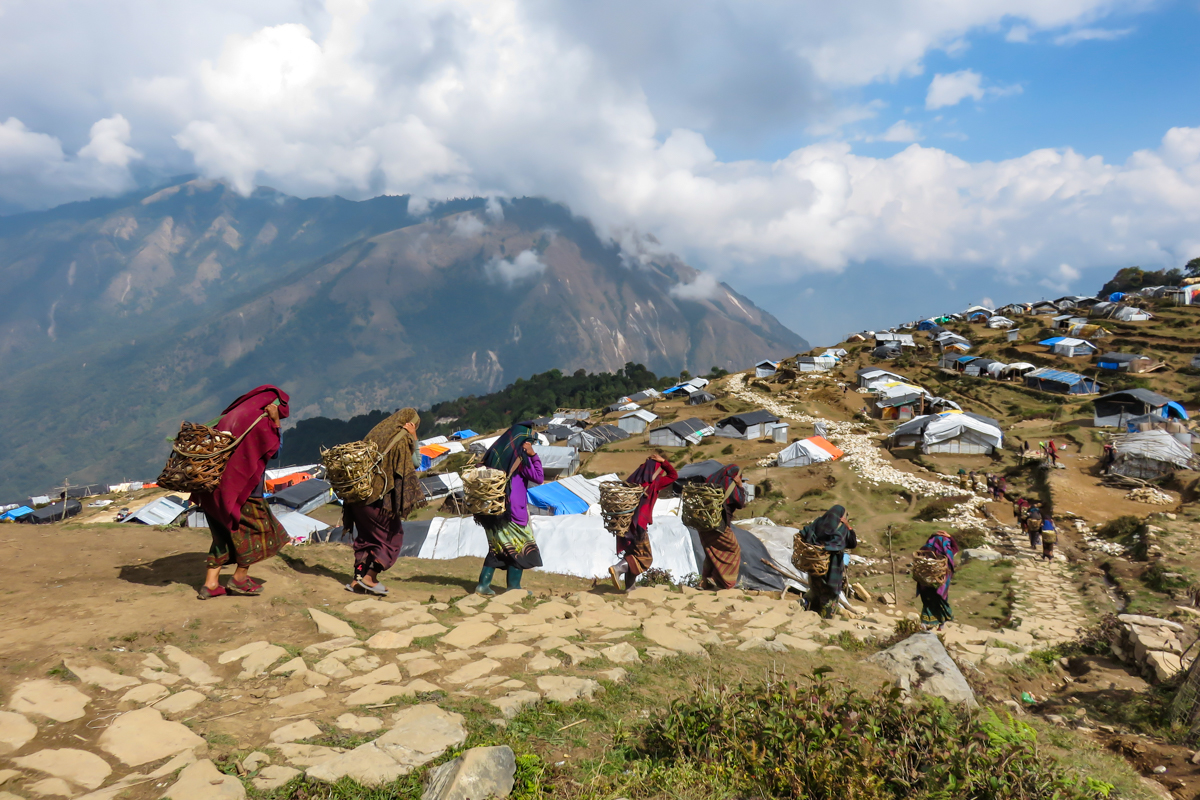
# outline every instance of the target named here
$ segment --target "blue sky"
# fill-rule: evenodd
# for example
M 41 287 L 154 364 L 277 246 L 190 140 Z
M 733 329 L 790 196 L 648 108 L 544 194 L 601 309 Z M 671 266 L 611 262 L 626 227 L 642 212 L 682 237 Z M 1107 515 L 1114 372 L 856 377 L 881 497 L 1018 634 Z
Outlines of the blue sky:
M 297 196 L 411 194 L 416 202 L 466 196 L 540 196 L 566 203 L 620 243 L 646 234 L 776 313 L 785 323 L 813 340 L 880 323 L 851 309 L 889 307 L 908 291 L 936 306 L 1044 292 L 1095 291 L 1098 276 L 1125 265 L 1177 266 L 1200 254 L 1200 6 L 1149 0 L 869 0 L 839 4 L 818 0 L 610 0 L 599 4 L 564 0 L 211 0 L 74 2 L 70 0 L 5 0 L 0 28 L 0 214 L 119 192 L 194 171 L 247 192 L 263 184 Z M 860 294 L 849 308 L 814 299 L 826 292 Z

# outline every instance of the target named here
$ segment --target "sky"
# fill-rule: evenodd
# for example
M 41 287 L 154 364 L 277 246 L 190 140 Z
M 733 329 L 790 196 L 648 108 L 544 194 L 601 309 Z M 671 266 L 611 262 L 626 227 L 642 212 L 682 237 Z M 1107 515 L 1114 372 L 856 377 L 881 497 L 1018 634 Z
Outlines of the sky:
M 126 191 L 194 171 L 247 192 L 262 184 L 299 196 L 412 194 L 416 205 L 450 197 L 535 195 L 566 203 L 618 243 L 645 234 L 748 296 L 814 343 L 971 304 L 1094 292 L 1116 268 L 1180 266 L 1200 250 L 1200 0 L 861 0 L 855 3 L 692 0 L 573 2 L 566 0 L 174 0 L 0 0 L 0 214 Z

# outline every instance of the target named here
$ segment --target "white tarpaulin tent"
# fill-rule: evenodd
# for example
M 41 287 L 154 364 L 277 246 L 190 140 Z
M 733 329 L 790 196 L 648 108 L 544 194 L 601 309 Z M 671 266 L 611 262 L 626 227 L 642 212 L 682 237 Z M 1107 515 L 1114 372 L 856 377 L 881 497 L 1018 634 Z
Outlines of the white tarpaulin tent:
M 473 441 L 469 446 L 470 453 L 483 454 L 501 437 L 495 436 Z
M 270 507 L 273 514 L 288 534 L 293 543 L 300 543 L 307 542 L 314 533 L 330 527 L 326 524 L 298 512 L 272 505 Z
M 987 452 L 1000 448 L 1003 440 L 1002 431 L 996 426 L 976 416 L 960 413 L 944 413 L 931 420 L 924 429 L 922 451 L 928 453 L 975 453 L 981 447 Z
M 779 467 L 799 467 L 836 459 L 842 451 L 834 447 L 822 437 L 814 436 L 791 444 L 776 455 L 777 463 Z
M 137 522 L 148 525 L 169 525 L 182 514 L 186 511 L 185 507 L 166 498 L 162 497 L 153 501 L 127 517 L 122 522 Z

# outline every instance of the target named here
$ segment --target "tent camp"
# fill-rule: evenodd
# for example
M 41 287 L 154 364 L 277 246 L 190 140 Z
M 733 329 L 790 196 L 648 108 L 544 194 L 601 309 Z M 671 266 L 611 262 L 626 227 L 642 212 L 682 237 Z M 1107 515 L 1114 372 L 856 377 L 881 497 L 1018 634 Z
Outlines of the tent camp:
M 907 380 L 903 376 L 874 367 L 859 369 L 856 373 L 859 388 L 875 389 L 878 386 L 891 382 L 904 382 Z
M 459 441 L 475 437 L 480 435 L 470 429 L 464 429 L 455 432 L 450 435 L 449 439 Z
M 154 500 L 131 514 L 121 521 L 125 523 L 135 522 L 147 525 L 167 526 L 173 523 L 187 511 L 185 506 L 166 497 L 162 497 Z
M 1100 389 L 1102 384 L 1097 381 L 1076 373 L 1048 368 L 1030 370 L 1024 375 L 1025 385 L 1031 388 L 1054 393 L 1077 395 L 1097 393 Z
M 1016 324 L 1013 320 L 1005 316 L 998 315 L 994 315 L 989 318 L 986 325 L 989 329 L 1004 329 L 1011 328 Z
M 1028 362 L 1014 362 L 1004 366 L 999 375 L 1002 380 L 1016 380 L 1021 379 L 1027 374 L 1037 369 L 1035 365 Z
M 713 427 L 698 418 L 691 418 L 683 420 L 678 420 L 657 428 L 649 430 L 649 442 L 650 446 L 684 447 L 690 444 L 697 444 L 706 436 L 710 436 L 715 432 Z
M 567 439 L 568 445 L 582 452 L 593 452 L 605 444 L 629 438 L 630 433 L 615 425 L 607 424 L 602 424 L 591 428 L 577 432 Z
M 78 500 L 72 499 L 53 503 L 24 516 L 20 521 L 32 524 L 46 524 L 62 520 L 79 514 L 82 510 L 82 505 Z
M 453 472 L 426 476 L 419 479 L 419 483 L 426 500 L 436 500 L 447 496 L 453 493 L 457 493 L 463 491 L 463 485 L 459 473 Z
M 25 505 L 21 505 L 7 511 L 0 515 L 0 522 L 13 522 L 20 521 L 28 515 L 33 513 L 33 509 Z
M 758 362 L 755 366 L 755 378 L 767 378 L 773 376 L 777 370 L 778 362 L 770 360 L 765 360 Z
M 1108 468 L 1109 473 L 1144 480 L 1155 480 L 1165 477 L 1178 469 L 1196 469 L 1196 457 L 1189 448 L 1178 441 L 1169 433 L 1160 429 L 1117 436 L 1113 442 L 1116 452 L 1115 460 Z
M 580 461 L 577 448 L 570 446 L 555 446 L 535 445 L 534 450 L 542 462 L 544 479 L 549 480 L 573 475 L 578 469 Z
M 1095 407 L 1093 423 L 1097 427 L 1123 427 L 1129 418 L 1150 414 L 1166 419 L 1173 418 L 1187 420 L 1188 416 L 1182 405 L 1164 396 L 1145 389 L 1136 388 L 1109 393 L 1098 398 L 1094 402 Z
M 1176 305 L 1193 305 L 1200 304 L 1200 284 L 1187 285 L 1189 286 L 1173 287 L 1169 288 L 1163 295 Z
M 644 409 L 630 412 L 624 415 L 618 420 L 617 425 L 620 429 L 631 435 L 638 434 L 645 432 L 649 425 L 659 418 L 657 415 Z
M 443 435 L 437 436 L 422 440 L 417 443 L 421 447 L 429 445 L 443 444 L 449 441 L 448 437 Z
M 922 453 L 929 454 L 947 453 L 989 455 L 1002 446 L 1003 436 L 999 424 L 995 420 L 975 414 L 956 412 L 945 412 L 938 414 L 918 417 L 897 427 L 890 437 L 895 447 L 919 447 Z
M 1098 348 L 1093 344 L 1084 340 L 1068 337 L 1052 337 L 1039 342 L 1039 344 L 1046 347 L 1055 354 L 1066 357 L 1090 356 L 1098 352 Z
M 1144 373 L 1156 367 L 1156 362 L 1144 355 L 1110 352 L 1098 356 L 1097 361 L 1098 368 L 1113 371 L 1136 373 Z
M 731 438 L 747 440 L 759 439 L 766 435 L 766 426 L 779 422 L 779 418 L 770 412 L 761 409 L 730 416 L 719 421 L 716 426 L 715 435 L 724 438 Z
M 620 480 L 615 472 L 594 478 L 585 478 L 579 475 L 575 475 L 528 488 L 529 505 L 531 513 L 550 515 L 579 514 L 599 514 L 600 483 Z
M 601 517 L 580 514 L 550 516 L 531 515 L 531 526 L 542 557 L 544 571 L 586 578 L 607 576 L 609 567 L 615 563 L 612 536 L 604 529 Z M 431 520 L 407 521 L 400 556 L 432 559 L 483 558 L 487 551 L 487 540 L 483 530 L 471 517 L 438 517 Z M 673 515 L 656 515 L 648 533 L 656 567 L 667 570 L 676 582 L 699 572 L 704 556 L 698 534 Z M 742 558 L 738 584 L 742 588 L 779 591 L 785 588 L 781 577 L 762 561 L 775 563 L 762 541 L 747 531 L 735 526 L 734 531 L 740 545 Z
M 814 436 L 793 443 L 776 455 L 777 465 L 781 467 L 800 467 L 831 460 L 835 460 L 845 454 L 838 448 L 820 436 Z
M 807 372 L 821 372 L 828 371 L 836 367 L 840 359 L 838 356 L 832 354 L 832 351 L 828 351 L 820 356 L 800 356 L 795 358 L 791 363 L 796 371 L 804 373 Z
M 700 390 L 691 394 L 688 398 L 686 402 L 687 405 L 700 405 L 715 401 L 715 396 L 704 390 Z
M 877 347 L 889 343 L 895 343 L 903 347 L 915 347 L 916 345 L 912 334 L 882 331 L 874 334 L 875 343 Z
M 330 484 L 320 479 L 313 479 L 289 487 L 271 496 L 269 502 L 306 514 L 326 504 L 334 502 L 336 498 Z

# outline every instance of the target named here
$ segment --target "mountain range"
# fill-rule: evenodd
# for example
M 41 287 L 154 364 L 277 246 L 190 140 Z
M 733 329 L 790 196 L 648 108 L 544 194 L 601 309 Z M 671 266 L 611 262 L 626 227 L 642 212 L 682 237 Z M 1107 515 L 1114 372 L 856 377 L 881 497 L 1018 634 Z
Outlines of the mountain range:
M 727 285 L 709 279 L 645 237 L 618 246 L 564 206 L 539 199 L 462 199 L 415 209 L 407 197 L 385 196 L 356 203 L 338 197 L 301 199 L 263 188 L 245 197 L 219 182 L 185 178 L 158 189 L 0 218 L 0 360 L 5 387 L 0 400 L 5 446 L 0 452 L 0 498 L 71 483 L 154 478 L 166 455 L 167 441 L 183 419 L 207 422 L 234 397 L 257 384 L 276 383 L 291 394 L 292 421 L 315 416 L 340 417 L 497 389 L 522 376 L 550 369 L 614 371 L 633 361 L 661 374 L 745 367 L 759 358 L 787 356 L 808 348 L 807 343 Z

